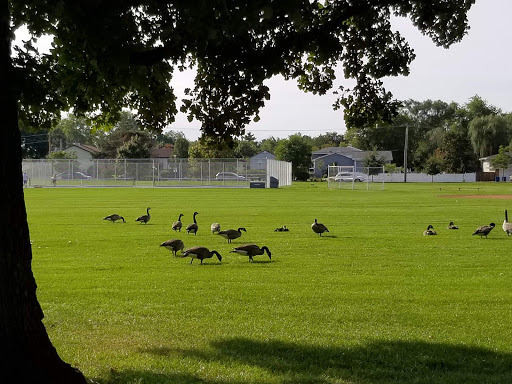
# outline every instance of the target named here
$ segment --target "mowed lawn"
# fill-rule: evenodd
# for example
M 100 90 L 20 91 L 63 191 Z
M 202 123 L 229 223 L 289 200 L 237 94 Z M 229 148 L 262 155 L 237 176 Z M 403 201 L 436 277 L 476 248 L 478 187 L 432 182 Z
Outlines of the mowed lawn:
M 88 379 L 97 383 L 194 383 L 211 384 L 262 383 L 512 383 L 512 239 L 501 228 L 505 209 L 512 209 L 512 200 L 490 198 L 483 195 L 512 195 L 512 183 L 419 184 L 386 184 L 384 190 L 328 190 L 326 183 L 303 183 L 280 189 L 41 188 L 24 190 L 33 250 L 33 267 L 48 334 L 63 359 L 82 370 Z M 172 238 L 181 238 L 187 247 L 202 245 L 223 254 L 222 263 L 215 258 L 190 264 L 190 258 L 176 258 L 158 244 Z M 228 251 L 247 242 L 269 247 L 273 257 L 257 256 L 254 262 Z M 170 226 L 182 212 L 184 227 L 191 222 L 193 212 L 198 211 L 199 234 L 173 233 Z M 209 231 L 212 222 L 219 222 L 223 229 L 245 227 L 248 231 L 231 243 Z M 493 221 L 497 225 L 486 240 L 472 234 L 474 229 Z M 316 218 L 331 230 L 320 237 L 311 231 L 311 224 Z M 125 217 L 127 223 L 102 221 L 103 217 L 116 212 Z M 150 207 L 151 219 L 146 226 L 134 221 Z M 429 223 L 438 231 L 438 236 L 422 236 Z M 461 228 L 453 231 L 445 229 L 451 220 Z M 285 224 L 290 232 L 273 232 Z M 471 194 L 482 198 L 461 197 Z

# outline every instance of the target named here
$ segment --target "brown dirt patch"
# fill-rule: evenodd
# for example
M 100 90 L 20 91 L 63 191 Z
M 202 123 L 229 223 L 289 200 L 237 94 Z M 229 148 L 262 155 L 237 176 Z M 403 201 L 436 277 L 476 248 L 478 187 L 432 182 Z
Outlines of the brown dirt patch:
M 512 195 L 485 195 L 481 194 L 483 195 L 440 195 L 440 197 L 451 198 L 464 198 L 483 199 L 512 199 Z

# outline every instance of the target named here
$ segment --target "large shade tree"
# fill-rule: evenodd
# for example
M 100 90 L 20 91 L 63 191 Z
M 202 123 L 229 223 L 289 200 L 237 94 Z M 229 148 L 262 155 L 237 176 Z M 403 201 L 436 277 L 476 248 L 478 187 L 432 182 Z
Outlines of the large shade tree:
M 18 377 L 14 382 L 63 383 L 85 382 L 83 376 L 61 360 L 49 340 L 41 320 L 43 314 L 36 297 L 36 285 L 31 269 L 31 248 L 22 186 L 20 130 L 17 123 L 42 129 L 52 127 L 63 110 L 69 110 L 78 116 L 85 114 L 97 125 L 113 125 L 124 107 L 135 110 L 141 127 L 159 130 L 172 121 L 178 109 L 171 85 L 174 68 L 196 67 L 197 75 L 182 108 L 193 119 L 200 121 L 203 133 L 220 143 L 230 143 L 258 113 L 271 94 L 263 81 L 277 74 L 296 79 L 303 90 L 324 93 L 333 87 L 339 61 L 344 75 L 357 80 L 351 89 L 342 88 L 337 106 L 345 108 L 345 119 L 348 126 L 361 126 L 388 119 L 396 112 L 397 104 L 382 85 L 381 77 L 408 74 L 413 52 L 401 35 L 390 28 L 392 14 L 408 17 L 421 32 L 431 37 L 435 44 L 446 47 L 461 39 L 467 30 L 466 13 L 475 0 L 370 0 L 364 1 L 332 0 L 289 0 L 277 2 L 268 0 L 195 0 L 174 2 L 161 0 L 102 0 L 82 1 L 0 0 L 0 103 L 4 112 L 2 116 L 3 137 L 0 146 L 1 207 L 5 217 L 1 224 L 0 259 L 0 356 L 2 377 Z M 51 53 L 39 55 L 31 38 L 20 48 L 13 49 L 14 30 L 24 24 L 35 38 L 45 33 L 54 36 Z

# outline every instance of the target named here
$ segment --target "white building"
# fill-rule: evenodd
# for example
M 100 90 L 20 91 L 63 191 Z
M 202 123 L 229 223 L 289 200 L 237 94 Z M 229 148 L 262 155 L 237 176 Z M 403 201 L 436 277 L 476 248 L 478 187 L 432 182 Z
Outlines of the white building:
M 483 173 L 494 173 L 495 177 L 500 177 L 500 180 L 503 180 L 504 177 L 506 181 L 511 180 L 512 172 L 512 164 L 509 164 L 508 168 L 504 169 L 497 169 L 492 165 L 492 161 L 497 155 L 497 154 L 485 157 L 479 159 L 481 163 Z M 506 153 L 510 156 L 512 156 L 512 153 Z
M 80 162 L 89 160 L 93 159 L 95 154 L 99 153 L 100 151 L 99 149 L 91 145 L 83 144 L 74 144 L 67 147 L 62 151 L 71 154 L 75 154 Z

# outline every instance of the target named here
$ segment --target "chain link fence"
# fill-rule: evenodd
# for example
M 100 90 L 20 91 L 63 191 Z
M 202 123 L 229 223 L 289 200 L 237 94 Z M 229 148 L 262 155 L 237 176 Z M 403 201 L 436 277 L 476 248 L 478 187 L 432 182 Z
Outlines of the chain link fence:
M 328 188 L 332 189 L 371 190 L 384 190 L 385 176 L 384 167 L 365 167 L 343 166 L 328 166 Z
M 291 163 L 279 162 L 290 166 L 280 167 L 269 167 L 265 164 L 255 169 L 250 169 L 250 160 L 234 159 L 185 159 L 172 158 L 168 159 L 95 159 L 89 160 L 67 159 L 29 159 L 23 160 L 23 171 L 27 173 L 29 180 L 28 185 L 34 187 L 52 186 L 73 187 L 214 187 L 252 187 L 251 183 L 269 184 L 269 178 L 281 179 L 281 186 L 291 184 Z

